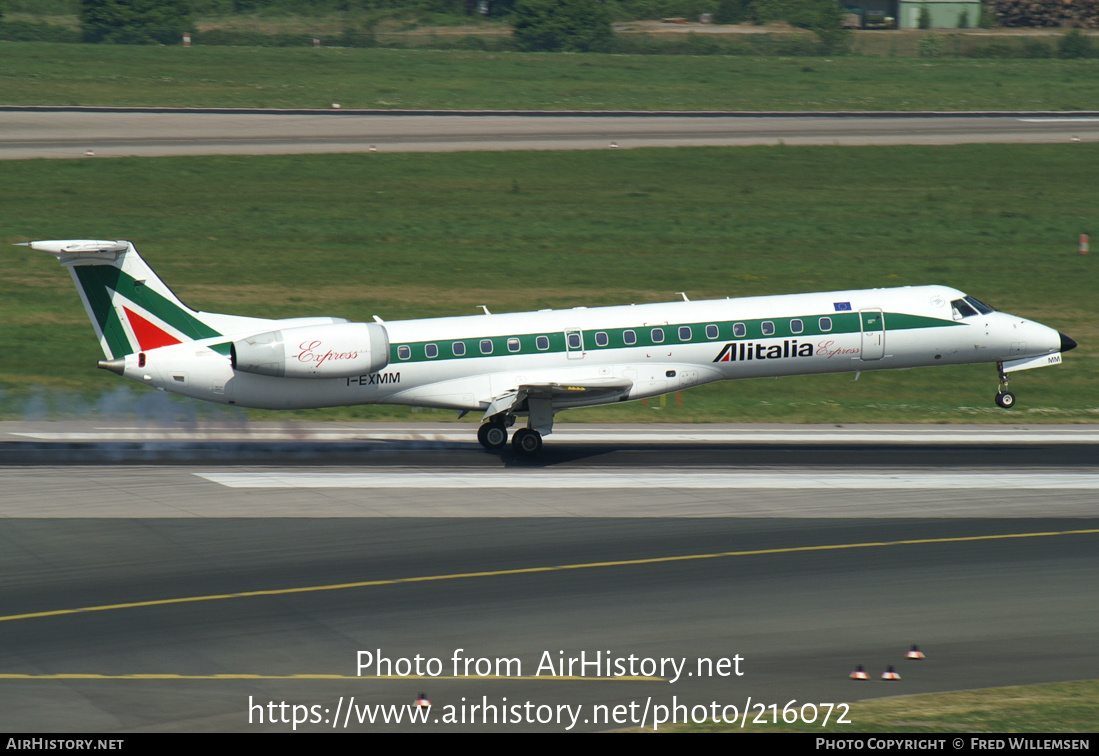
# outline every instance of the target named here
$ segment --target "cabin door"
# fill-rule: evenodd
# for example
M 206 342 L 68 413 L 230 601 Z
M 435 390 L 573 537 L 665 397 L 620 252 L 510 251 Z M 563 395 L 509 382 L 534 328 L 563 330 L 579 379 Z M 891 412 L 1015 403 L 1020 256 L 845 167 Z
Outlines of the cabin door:
M 884 341 L 885 333 L 883 313 L 881 309 L 860 310 L 861 328 L 861 359 L 865 361 L 872 361 L 881 359 L 884 355 Z

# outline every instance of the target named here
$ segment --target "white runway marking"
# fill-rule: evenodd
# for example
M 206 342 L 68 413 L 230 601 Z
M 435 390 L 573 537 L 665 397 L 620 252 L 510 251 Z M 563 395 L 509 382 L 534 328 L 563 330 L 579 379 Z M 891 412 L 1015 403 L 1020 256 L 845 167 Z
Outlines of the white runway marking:
M 284 472 L 240 473 L 224 472 L 194 473 L 200 478 L 230 488 L 284 488 L 425 489 L 662 489 L 879 490 L 1050 490 L 1099 490 L 1099 473 L 1008 473 L 894 472 L 871 470 L 860 472 L 828 472 L 777 470 L 768 473 L 731 471 L 710 473 L 640 472 L 634 467 L 597 472 L 496 470 L 475 472 L 436 470 L 416 470 L 367 473 Z

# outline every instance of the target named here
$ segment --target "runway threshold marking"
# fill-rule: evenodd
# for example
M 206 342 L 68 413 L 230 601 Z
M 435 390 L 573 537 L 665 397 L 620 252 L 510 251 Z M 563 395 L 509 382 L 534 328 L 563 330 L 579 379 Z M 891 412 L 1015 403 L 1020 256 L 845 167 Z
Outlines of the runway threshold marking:
M 275 596 L 427 582 L 494 577 L 562 571 L 645 565 L 738 557 L 896 546 L 942 544 L 1075 535 L 1099 535 L 1098 529 L 1092 529 L 937 538 L 789 547 L 683 555 L 486 571 L 363 581 L 347 583 L 275 589 L 152 600 L 0 616 L 0 622 L 61 616 L 85 613 L 266 596 Z

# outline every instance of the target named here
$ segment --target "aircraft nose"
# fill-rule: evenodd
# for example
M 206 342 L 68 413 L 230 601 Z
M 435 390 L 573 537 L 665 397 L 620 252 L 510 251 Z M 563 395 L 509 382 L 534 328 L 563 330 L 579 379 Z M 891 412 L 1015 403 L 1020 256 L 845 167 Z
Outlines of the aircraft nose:
M 1077 347 L 1077 343 L 1074 340 L 1062 333 L 1059 333 L 1061 345 L 1060 346 L 1062 352 L 1066 352 Z

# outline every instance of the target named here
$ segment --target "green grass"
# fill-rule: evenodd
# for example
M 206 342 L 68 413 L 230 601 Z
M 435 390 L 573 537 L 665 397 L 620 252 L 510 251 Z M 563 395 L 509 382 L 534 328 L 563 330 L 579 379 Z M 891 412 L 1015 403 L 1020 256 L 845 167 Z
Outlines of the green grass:
M 695 725 L 663 727 L 661 732 L 792 732 L 837 734 L 848 733 L 960 733 L 970 736 L 1002 735 L 1009 733 L 1093 733 L 1099 718 L 1099 681 L 1073 682 L 885 698 L 852 703 L 849 716 L 850 725 L 795 724 L 769 723 L 773 712 L 766 710 L 767 724 L 755 724 L 750 717 L 745 728 L 730 725 Z M 782 704 L 779 704 L 778 717 L 782 716 Z
M 1013 381 L 1020 405 L 1009 413 L 992 406 L 996 372 L 990 365 L 894 372 L 756 380 L 706 386 L 685 393 L 684 406 L 637 405 L 565 413 L 562 420 L 873 422 L 1092 422 L 1099 418 L 1095 257 L 1077 254 L 1077 235 L 1095 226 L 1093 182 L 1099 144 L 1051 146 L 690 148 L 612 151 L 6 161 L 0 199 L 6 213 L 4 243 L 47 238 L 130 238 L 185 302 L 198 309 L 268 317 L 335 315 L 360 320 L 471 314 L 483 303 L 495 312 L 670 300 L 683 290 L 693 299 L 931 283 L 954 285 L 995 306 L 1061 329 L 1081 343 L 1061 367 L 1018 373 Z M 119 377 L 93 369 L 101 355 L 68 276 L 48 255 L 6 246 L 0 289 L 0 314 L 3 318 L 0 413 L 8 417 L 76 414 L 115 391 L 110 406 L 131 403 Z M 314 418 L 408 417 L 408 409 L 348 409 L 293 415 Z M 451 413 L 424 412 L 422 418 L 449 418 Z
M 364 49 L 157 47 L 0 42 L 0 104 L 262 107 L 328 107 L 336 101 L 346 108 L 385 108 L 788 110 L 889 110 L 1026 109 L 1074 110 L 1094 108 L 1099 100 L 1099 60 L 941 60 L 849 57 L 836 59 L 495 53 Z

